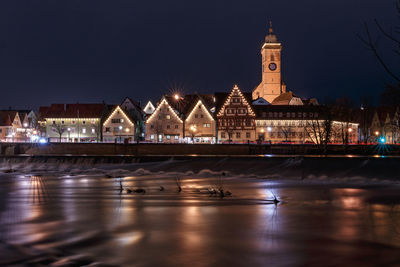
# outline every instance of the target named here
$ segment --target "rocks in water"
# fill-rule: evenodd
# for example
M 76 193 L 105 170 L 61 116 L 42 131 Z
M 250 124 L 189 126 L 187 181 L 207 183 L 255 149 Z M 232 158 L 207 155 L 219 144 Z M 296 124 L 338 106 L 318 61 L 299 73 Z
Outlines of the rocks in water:
M 141 188 L 133 190 L 135 193 L 146 193 L 146 190 Z
M 213 188 L 209 188 L 208 190 L 209 194 L 213 195 L 217 194 L 217 191 Z
M 126 189 L 126 193 L 130 194 L 133 193 L 146 193 L 146 190 L 141 188 L 135 189 L 128 189 L 130 188 Z

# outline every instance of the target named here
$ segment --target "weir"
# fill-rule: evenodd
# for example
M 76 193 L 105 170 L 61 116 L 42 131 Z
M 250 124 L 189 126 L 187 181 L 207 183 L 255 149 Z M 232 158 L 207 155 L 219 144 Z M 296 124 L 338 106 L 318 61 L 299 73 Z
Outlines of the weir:
M 400 146 L 383 144 L 373 145 L 342 145 L 330 144 L 325 147 L 309 144 L 205 144 L 161 144 L 153 143 L 131 144 L 95 143 L 48 143 L 44 144 L 32 143 L 0 143 L 0 155 L 94 155 L 92 156 L 115 155 L 133 156 L 156 155 L 260 155 L 264 154 L 285 155 L 344 155 L 348 154 L 357 155 L 400 155 Z

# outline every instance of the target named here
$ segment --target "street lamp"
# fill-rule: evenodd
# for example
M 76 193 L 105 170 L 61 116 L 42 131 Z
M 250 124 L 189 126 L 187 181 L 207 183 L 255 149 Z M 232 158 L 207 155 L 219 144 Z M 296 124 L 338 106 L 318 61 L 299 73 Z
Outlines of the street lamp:
M 196 133 L 197 129 L 195 125 L 191 125 L 193 126 L 190 126 L 190 130 L 192 135 L 192 141 L 194 144 L 194 137 Z
M 375 135 L 378 136 L 379 135 L 379 131 L 375 131 Z
M 70 134 L 71 128 L 69 128 L 67 129 L 68 133 L 68 142 L 70 142 Z
M 348 132 L 350 133 L 354 130 L 352 128 L 348 128 Z

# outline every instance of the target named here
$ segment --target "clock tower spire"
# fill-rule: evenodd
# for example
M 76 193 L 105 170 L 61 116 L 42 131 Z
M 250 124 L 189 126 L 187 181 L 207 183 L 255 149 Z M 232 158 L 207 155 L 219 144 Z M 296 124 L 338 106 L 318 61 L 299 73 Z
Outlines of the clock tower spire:
M 286 91 L 286 89 L 282 82 L 281 73 L 281 54 L 282 46 L 279 42 L 276 35 L 273 30 L 272 26 L 272 22 L 270 22 L 268 32 L 265 38 L 265 41 L 261 49 L 262 61 L 262 80 L 260 84 L 256 87 L 252 94 L 253 100 L 261 97 L 271 103 L 275 98 Z

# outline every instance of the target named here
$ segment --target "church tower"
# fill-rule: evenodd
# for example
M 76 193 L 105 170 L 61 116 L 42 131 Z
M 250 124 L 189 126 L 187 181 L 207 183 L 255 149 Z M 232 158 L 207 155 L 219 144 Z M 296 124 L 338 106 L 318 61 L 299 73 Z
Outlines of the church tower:
M 252 94 L 252 98 L 255 99 L 261 97 L 271 103 L 275 98 L 281 94 L 286 92 L 285 86 L 282 82 L 281 73 L 281 55 L 282 45 L 278 41 L 277 37 L 273 31 L 271 21 L 268 33 L 265 38 L 265 42 L 261 48 L 262 62 L 262 80 L 260 84 L 255 88 Z

